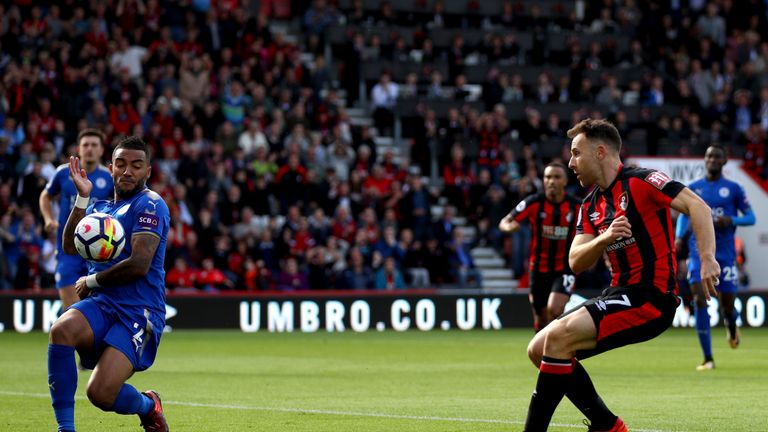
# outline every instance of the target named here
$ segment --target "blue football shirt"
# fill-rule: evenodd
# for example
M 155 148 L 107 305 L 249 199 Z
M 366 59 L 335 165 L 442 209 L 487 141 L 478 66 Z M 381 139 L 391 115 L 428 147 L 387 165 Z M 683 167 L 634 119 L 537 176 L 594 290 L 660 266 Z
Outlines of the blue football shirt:
M 95 274 L 131 256 L 131 236 L 136 235 L 152 235 L 158 237 L 160 240 L 147 275 L 123 285 L 109 286 L 93 290 L 92 296 L 98 301 L 106 301 L 118 308 L 131 309 L 149 309 L 159 316 L 165 316 L 165 280 L 164 261 L 170 220 L 169 209 L 160 195 L 150 189 L 146 188 L 130 198 L 116 202 L 112 200 L 98 201 L 89 207 L 87 213 L 98 212 L 110 214 L 120 222 L 125 232 L 125 247 L 118 257 L 108 262 L 102 263 L 89 262 L 89 274 Z
M 712 211 L 712 216 L 723 216 L 736 217 L 749 211 L 751 208 L 743 188 L 737 183 L 721 176 L 717 181 L 708 181 L 704 178 L 691 183 L 689 187 L 709 205 Z M 718 262 L 731 266 L 736 261 L 735 240 L 736 226 L 731 226 L 719 228 L 715 226 L 716 258 Z M 698 262 L 698 253 L 694 234 L 689 237 L 688 243 L 691 259 Z
M 58 196 L 59 210 L 59 228 L 57 234 L 57 249 L 60 255 L 64 254 L 61 242 L 63 230 L 77 196 L 78 192 L 69 174 L 69 164 L 62 164 L 57 169 L 54 175 L 46 186 L 46 190 L 50 196 Z M 100 164 L 97 169 L 87 175 L 93 186 L 91 193 L 91 203 L 100 200 L 104 200 L 112 198 L 114 191 L 113 180 L 109 170 Z

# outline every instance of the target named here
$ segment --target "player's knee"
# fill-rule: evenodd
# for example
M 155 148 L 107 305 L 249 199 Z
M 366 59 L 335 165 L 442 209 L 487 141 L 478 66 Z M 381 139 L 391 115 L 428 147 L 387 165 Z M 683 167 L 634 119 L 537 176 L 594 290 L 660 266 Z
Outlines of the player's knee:
M 543 353 L 542 345 L 538 339 L 534 338 L 529 344 L 527 349 L 527 353 L 529 358 L 535 367 L 539 367 Z
M 544 352 L 549 353 L 546 355 L 551 355 L 560 356 L 565 354 L 568 349 L 570 342 L 568 335 L 568 330 L 566 325 L 562 320 L 557 320 L 549 324 L 549 330 L 547 333 L 544 343 Z
M 111 411 L 111 409 L 114 404 L 115 395 L 103 387 L 92 382 L 88 384 L 86 393 L 89 400 L 96 407 L 104 411 Z
M 49 342 L 53 344 L 71 346 L 75 346 L 76 338 L 76 329 L 73 322 L 68 319 L 59 319 L 54 322 L 49 332 Z
M 706 298 L 702 295 L 695 295 L 694 298 L 695 306 L 698 308 L 706 308 L 708 307 Z

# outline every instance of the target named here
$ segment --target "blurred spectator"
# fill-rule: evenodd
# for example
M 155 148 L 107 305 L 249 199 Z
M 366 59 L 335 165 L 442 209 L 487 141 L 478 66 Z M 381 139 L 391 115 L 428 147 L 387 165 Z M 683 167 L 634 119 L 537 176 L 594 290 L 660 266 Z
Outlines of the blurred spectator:
M 424 254 L 423 243 L 419 240 L 414 240 L 413 231 L 406 228 L 401 231 L 400 240 L 400 246 L 405 254 L 402 260 L 402 266 L 406 281 L 409 287 L 416 288 L 426 288 L 430 286 L 429 272 L 426 268 L 426 262 Z
M 168 289 L 175 290 L 194 290 L 197 284 L 197 269 L 189 268 L 187 262 L 188 261 L 181 257 L 177 257 L 174 261 L 173 267 L 168 272 L 166 276 L 166 285 Z
M 338 287 L 344 289 L 369 289 L 373 288 L 373 271 L 365 265 L 364 257 L 359 249 L 354 247 L 349 250 L 347 259 L 348 263 L 348 267 L 343 271 L 339 279 Z
M 449 261 L 451 264 L 451 271 L 456 279 L 460 288 L 466 287 L 469 281 L 473 281 L 473 286 L 482 287 L 482 281 L 481 274 L 476 267 L 470 251 L 472 246 L 464 237 L 463 228 L 456 228 L 453 232 L 452 238 L 450 242 L 450 250 Z
M 280 272 L 277 278 L 277 289 L 284 291 L 304 290 L 309 289 L 309 282 L 307 276 L 299 271 L 298 263 L 296 258 L 290 257 L 284 260 L 283 271 Z
M 393 111 L 398 95 L 398 86 L 391 81 L 390 73 L 385 71 L 380 76 L 379 82 L 372 88 L 371 95 L 374 122 L 378 130 L 382 133 L 387 135 L 391 135 L 394 124 L 394 115 Z
M 214 260 L 211 258 L 207 258 L 203 260 L 201 270 L 198 272 L 195 280 L 198 286 L 204 291 L 215 291 L 234 288 L 234 283 L 226 277 L 225 273 L 218 268 L 214 266 Z
M 406 285 L 401 272 L 397 268 L 395 259 L 392 257 L 385 258 L 382 266 L 376 271 L 374 279 L 374 288 L 378 290 L 385 290 L 389 291 L 397 289 L 405 289 Z

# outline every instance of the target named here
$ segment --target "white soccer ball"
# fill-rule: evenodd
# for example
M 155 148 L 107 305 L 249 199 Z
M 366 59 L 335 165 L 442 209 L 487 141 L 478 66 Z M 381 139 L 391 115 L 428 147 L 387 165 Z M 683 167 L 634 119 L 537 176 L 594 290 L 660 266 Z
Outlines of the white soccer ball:
M 119 221 L 110 215 L 105 213 L 93 213 L 84 217 L 78 224 L 75 229 L 74 243 L 77 250 L 80 255 L 87 260 L 97 262 L 104 262 L 109 261 L 117 257 L 122 251 L 125 245 L 125 233 L 123 228 Z

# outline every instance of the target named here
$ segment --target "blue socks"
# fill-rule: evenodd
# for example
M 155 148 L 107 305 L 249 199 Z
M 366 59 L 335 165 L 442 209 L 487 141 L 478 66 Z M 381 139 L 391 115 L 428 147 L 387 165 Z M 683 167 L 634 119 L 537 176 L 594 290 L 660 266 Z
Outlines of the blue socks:
M 75 348 L 69 346 L 53 344 L 49 344 L 48 349 L 48 382 L 54 411 L 58 426 L 59 431 L 74 431 L 74 399 L 77 386 L 78 374 L 75 358 Z
M 48 344 L 48 383 L 59 432 L 75 431 L 74 418 L 75 395 L 78 381 L 78 372 L 76 364 L 74 347 L 54 344 Z M 142 394 L 129 384 L 123 384 L 111 410 L 119 414 L 137 414 L 144 417 L 153 409 L 154 401 L 150 398 Z
M 712 359 L 711 337 L 710 318 L 707 307 L 700 308 L 695 306 L 695 318 L 698 337 L 704 355 L 705 361 L 711 361 Z
M 117 397 L 115 400 L 111 410 L 119 414 L 129 415 L 132 414 L 137 414 L 141 416 L 145 416 L 150 412 L 154 405 L 154 401 L 153 400 L 137 391 L 134 387 L 128 384 L 123 384 Z

